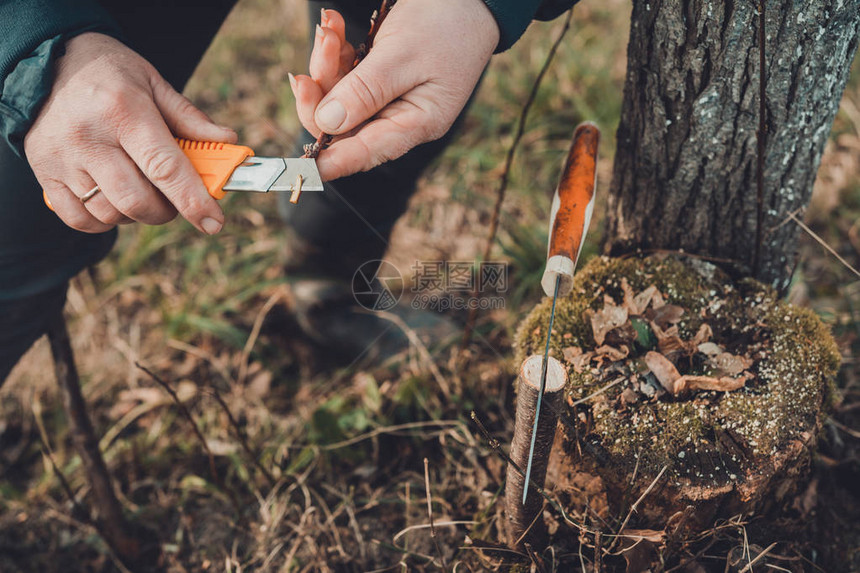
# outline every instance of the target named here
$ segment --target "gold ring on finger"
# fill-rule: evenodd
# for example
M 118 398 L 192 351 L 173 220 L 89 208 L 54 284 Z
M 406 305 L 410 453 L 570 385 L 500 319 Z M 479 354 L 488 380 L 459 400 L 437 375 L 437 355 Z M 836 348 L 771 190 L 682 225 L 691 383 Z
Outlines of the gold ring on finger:
M 81 203 L 84 204 L 91 199 L 100 192 L 100 187 L 97 185 L 79 198 Z

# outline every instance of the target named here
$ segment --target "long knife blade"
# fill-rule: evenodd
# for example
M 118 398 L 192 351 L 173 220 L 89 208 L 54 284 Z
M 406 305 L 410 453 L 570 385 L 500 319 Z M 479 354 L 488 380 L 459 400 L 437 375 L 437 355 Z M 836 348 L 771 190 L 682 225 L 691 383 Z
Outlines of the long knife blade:
M 542 365 L 539 391 L 538 395 L 527 465 L 526 469 L 522 503 L 525 505 L 529 490 L 529 484 L 536 440 L 539 419 L 543 396 L 545 392 L 548 366 L 548 359 L 557 299 L 561 282 L 561 274 L 556 279 L 549 322 L 546 345 Z

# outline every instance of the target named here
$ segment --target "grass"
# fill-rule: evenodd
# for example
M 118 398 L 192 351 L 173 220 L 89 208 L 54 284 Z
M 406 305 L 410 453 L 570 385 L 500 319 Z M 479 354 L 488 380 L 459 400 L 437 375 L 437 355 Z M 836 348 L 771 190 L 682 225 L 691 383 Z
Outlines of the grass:
M 502 513 L 496 500 L 503 485 L 504 467 L 467 421 L 472 408 L 504 444 L 510 441 L 514 367 L 509 349 L 516 324 L 541 297 L 539 286 L 550 198 L 573 125 L 587 117 L 602 126 L 601 192 L 585 255 L 595 254 L 614 148 L 624 74 L 628 4 L 613 0 L 578 6 L 573 27 L 538 94 L 513 166 L 495 257 L 513 265 L 506 309 L 482 315 L 478 340 L 457 369 L 448 350 L 437 356 L 450 392 L 445 394 L 421 357 L 412 351 L 381 365 L 362 365 L 321 375 L 313 348 L 281 321 L 284 293 L 291 279 L 281 273 L 286 238 L 272 197 L 228 197 L 223 203 L 228 223 L 217 239 L 201 236 L 184 222 L 123 228 L 117 247 L 93 275 L 81 274 L 70 290 L 68 312 L 85 393 L 99 434 L 118 437 L 102 447 L 126 508 L 142 522 L 157 527 L 170 571 L 340 571 L 417 569 L 438 570 L 442 562 L 478 572 L 494 565 L 497 557 L 474 547 L 501 539 Z M 35 437 L 41 424 L 59 466 L 82 504 L 89 498 L 80 462 L 71 446 L 44 343 L 39 343 L 23 360 L 0 394 L 0 570 L 113 570 L 112 559 L 98 536 L 73 512 Z M 498 174 L 520 108 L 559 23 L 534 24 L 514 50 L 494 58 L 459 136 L 425 176 L 405 218 L 397 225 L 388 258 L 404 271 L 417 260 L 474 260 L 482 249 Z M 187 94 L 216 120 L 237 129 L 241 140 L 262 155 L 289 154 L 299 129 L 285 74 L 307 69 L 305 6 L 297 0 L 244 0 L 231 15 L 188 86 Z M 841 114 L 837 117 L 808 222 L 852 263 L 860 261 L 857 221 L 860 214 L 860 126 L 851 110 L 860 107 L 860 72 L 856 65 Z M 855 357 L 860 349 L 860 285 L 811 240 L 805 240 L 792 298 L 814 309 L 833 329 L 846 360 L 839 378 L 845 403 L 855 403 L 860 393 Z M 178 390 L 213 452 L 223 488 L 212 481 L 203 449 L 166 394 L 133 364 L 145 363 Z M 224 399 L 258 461 L 276 478 L 273 485 L 243 450 L 226 414 L 212 394 L 213 387 Z M 424 458 L 428 459 L 437 547 L 427 530 Z M 850 437 L 836 429 L 822 451 L 831 459 L 841 460 Z M 252 347 L 245 351 L 255 323 L 272 299 L 276 301 Z M 846 412 L 840 423 L 857 423 Z

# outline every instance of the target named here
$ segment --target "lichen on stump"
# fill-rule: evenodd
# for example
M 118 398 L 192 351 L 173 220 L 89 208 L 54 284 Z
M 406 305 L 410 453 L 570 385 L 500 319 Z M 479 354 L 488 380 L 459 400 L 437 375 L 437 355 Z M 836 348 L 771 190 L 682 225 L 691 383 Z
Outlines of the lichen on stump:
M 840 360 L 828 328 L 810 311 L 781 302 L 773 290 L 747 279 L 736 284 L 714 266 L 692 258 L 653 257 L 620 259 L 596 258 L 578 272 L 573 292 L 558 302 L 551 350 L 570 370 L 561 452 L 555 452 L 548 478 L 562 494 L 586 473 L 600 478 L 611 510 L 624 511 L 665 468 L 663 477 L 638 508 L 635 526 L 663 528 L 672 516 L 690 506 L 696 507 L 690 526 L 708 527 L 715 518 L 767 510 L 794 490 L 806 467 L 829 402 L 831 384 Z M 550 305 L 546 299 L 520 324 L 516 344 L 519 359 L 543 349 Z M 731 391 L 707 390 L 711 387 L 735 388 Z

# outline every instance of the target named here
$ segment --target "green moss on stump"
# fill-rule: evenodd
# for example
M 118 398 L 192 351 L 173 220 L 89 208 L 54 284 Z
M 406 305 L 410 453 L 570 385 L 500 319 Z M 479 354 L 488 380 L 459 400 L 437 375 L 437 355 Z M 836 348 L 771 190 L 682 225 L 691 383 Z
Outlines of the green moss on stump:
M 563 348 L 576 345 L 586 351 L 594 349 L 595 341 L 585 311 L 602 309 L 607 294 L 620 304 L 623 299 L 621 280 L 624 276 L 635 294 L 655 284 L 668 303 L 682 306 L 686 311 L 679 325 L 681 339 L 690 340 L 704 321 L 714 330 L 712 340 L 734 354 L 747 354 L 751 347 L 758 357 L 751 369 L 757 376 L 742 389 L 729 393 L 701 392 L 682 398 L 643 400 L 625 407 L 618 402 L 624 382 L 573 408 L 565 429 L 568 454 L 579 464 L 590 467 L 606 481 L 618 480 L 620 488 L 634 470 L 647 481 L 665 466 L 671 487 L 693 489 L 701 493 L 679 497 L 711 499 L 714 492 L 735 491 L 743 502 L 754 497 L 775 475 L 797 465 L 818 431 L 839 362 L 837 348 L 826 326 L 810 310 L 794 307 L 780 300 L 774 291 L 750 280 L 736 284 L 712 265 L 689 259 L 653 257 L 620 259 L 596 258 L 578 272 L 572 293 L 558 302 L 550 352 L 563 361 Z M 543 351 L 551 300 L 545 299 L 521 323 L 515 340 L 518 359 Z M 596 369 L 577 373 L 570 367 L 569 404 L 590 395 L 608 384 Z M 630 365 L 642 356 L 634 351 L 624 361 Z

